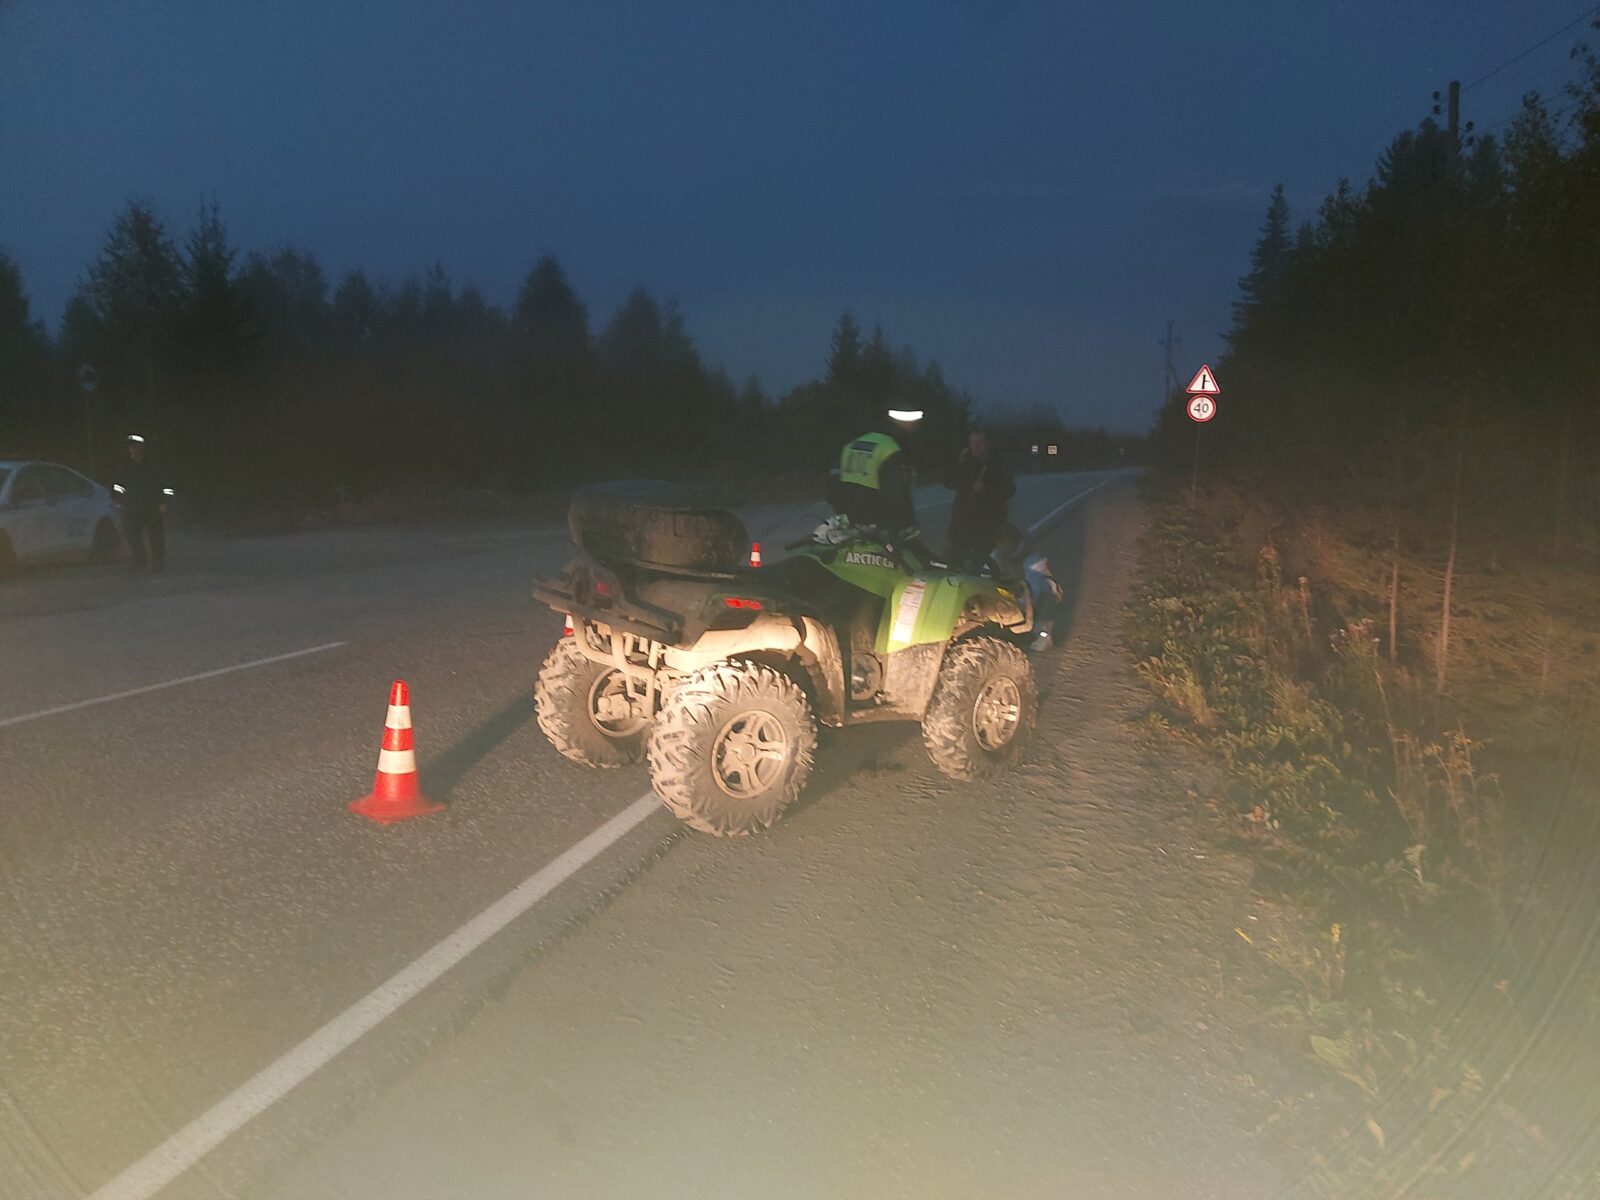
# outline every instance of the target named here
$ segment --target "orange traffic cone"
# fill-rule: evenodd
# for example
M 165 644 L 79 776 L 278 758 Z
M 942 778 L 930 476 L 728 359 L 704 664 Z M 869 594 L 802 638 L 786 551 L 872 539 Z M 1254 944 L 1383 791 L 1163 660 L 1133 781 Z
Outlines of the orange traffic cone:
M 397 680 L 392 683 L 385 731 L 373 791 L 348 806 L 351 811 L 382 824 L 386 824 L 442 810 L 443 806 L 429 800 L 421 793 L 415 758 L 407 684 Z
M 763 564 L 760 542 L 752 542 L 749 554 L 748 564 L 750 568 L 760 568 Z

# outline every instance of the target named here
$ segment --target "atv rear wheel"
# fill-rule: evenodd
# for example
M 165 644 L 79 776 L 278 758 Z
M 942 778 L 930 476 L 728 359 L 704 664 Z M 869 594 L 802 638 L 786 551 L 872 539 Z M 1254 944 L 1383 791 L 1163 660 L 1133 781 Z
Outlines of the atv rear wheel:
M 626 690 L 623 675 L 613 667 L 595 662 L 582 653 L 572 637 L 564 637 L 556 644 L 541 667 L 535 687 L 537 723 L 555 748 L 569 760 L 593 767 L 612 768 L 632 764 L 642 758 L 649 719 L 639 715 Z
M 923 741 L 936 767 L 949 778 L 966 781 L 996 775 L 1016 764 L 1030 737 L 1037 719 L 1037 692 L 1031 663 L 1019 647 L 998 638 L 981 636 L 954 644 L 947 652 L 922 724 Z
M 816 741 L 816 725 L 808 698 L 796 683 L 772 667 L 746 661 L 724 661 L 707 666 L 679 681 L 667 695 L 651 729 L 647 747 L 653 788 L 672 812 L 692 828 L 719 836 L 742 836 L 771 825 L 800 793 L 810 773 Z

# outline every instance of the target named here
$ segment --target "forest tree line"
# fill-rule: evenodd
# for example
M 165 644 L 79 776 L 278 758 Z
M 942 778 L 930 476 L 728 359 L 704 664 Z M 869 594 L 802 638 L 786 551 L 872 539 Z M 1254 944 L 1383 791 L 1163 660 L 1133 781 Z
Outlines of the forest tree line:
M 928 416 L 916 449 L 923 470 L 937 476 L 975 415 L 975 399 L 876 327 L 868 334 L 848 312 L 838 318 L 819 378 L 774 397 L 753 377 L 738 385 L 698 352 L 679 309 L 640 288 L 597 330 L 557 259 L 546 255 L 530 269 L 513 303 L 502 311 L 472 285 L 456 286 L 441 266 L 392 286 L 354 270 L 332 283 L 314 255 L 297 247 L 242 255 L 212 204 L 178 237 L 149 205 L 132 201 L 118 214 L 52 337 L 31 313 L 19 267 L 0 253 L 0 454 L 50 458 L 86 468 L 103 479 L 128 430 L 145 432 L 202 508 L 315 507 L 380 491 L 484 488 L 513 493 L 557 489 L 592 479 L 637 476 L 754 478 L 784 473 L 821 475 L 844 441 L 880 424 L 888 406 L 923 408 Z M 1029 440 L 1061 442 L 1063 454 L 1043 467 L 1110 465 L 1127 453 L 1103 431 L 1066 432 L 1056 414 L 1045 409 L 995 417 L 997 440 L 1025 457 Z M 93 366 L 97 387 L 86 395 L 78 382 L 82 364 Z
M 1600 554 L 1600 63 L 1581 47 L 1574 52 L 1583 76 L 1555 103 L 1531 94 L 1503 135 L 1453 136 L 1431 119 L 1393 139 L 1364 188 L 1343 181 L 1312 218 L 1295 226 L 1281 185 L 1273 193 L 1240 293 L 1219 374 L 1224 389 L 1217 419 L 1197 432 L 1175 396 L 1163 411 L 1156 432 L 1160 459 L 1188 484 L 1198 441 L 1201 485 L 1212 471 L 1311 505 L 1381 511 L 1399 541 L 1441 544 L 1459 529 L 1502 552 L 1566 556 Z

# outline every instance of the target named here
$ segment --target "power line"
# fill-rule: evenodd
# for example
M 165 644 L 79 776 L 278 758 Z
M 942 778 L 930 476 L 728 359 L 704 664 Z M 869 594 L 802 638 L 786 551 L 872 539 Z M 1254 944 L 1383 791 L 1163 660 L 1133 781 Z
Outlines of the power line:
M 1516 112 L 1478 130 L 1479 135 L 1490 132 L 1513 121 L 1530 110 L 1525 107 Z M 1557 110 L 1545 113 L 1547 120 L 1553 125 L 1561 118 L 1573 111 L 1580 105 L 1582 101 L 1573 101 Z
M 1583 21 L 1600 12 L 1600 6 L 1593 6 L 1568 23 L 1539 41 L 1461 88 L 1464 92 L 1487 80 L 1552 41 Z

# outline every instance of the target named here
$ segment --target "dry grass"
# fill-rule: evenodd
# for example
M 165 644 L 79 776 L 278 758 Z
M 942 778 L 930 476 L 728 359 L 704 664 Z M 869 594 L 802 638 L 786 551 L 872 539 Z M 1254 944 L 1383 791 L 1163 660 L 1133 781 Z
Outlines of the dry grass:
M 1552 968 L 1526 941 L 1538 888 L 1527 820 L 1537 792 L 1523 781 L 1502 794 L 1501 763 L 1598 740 L 1581 723 L 1600 710 L 1600 586 L 1586 568 L 1487 559 L 1466 542 L 1454 588 L 1449 688 L 1435 692 L 1433 655 L 1443 600 L 1442 553 L 1401 559 L 1394 659 L 1388 654 L 1388 588 L 1396 566 L 1392 539 L 1380 529 L 1287 513 L 1232 494 L 1211 495 L 1202 513 L 1158 500 L 1142 552 L 1141 590 L 1130 612 L 1129 639 L 1158 704 L 1151 725 L 1177 732 L 1213 754 L 1232 773 L 1240 841 L 1258 857 L 1261 887 L 1308 914 L 1253 944 L 1278 971 L 1281 986 L 1262 1000 L 1297 1037 L 1298 1054 L 1330 1072 L 1343 1096 L 1351 1138 L 1337 1153 L 1316 1154 L 1314 1175 L 1335 1194 L 1414 1195 L 1470 1177 L 1489 1194 L 1552 1160 L 1539 1124 L 1518 1109 L 1537 1097 L 1516 1078 L 1517 1041 L 1482 1032 L 1531 1018 L 1506 1004 L 1512 982 Z M 1307 1110 L 1304 1097 L 1284 1097 L 1285 1128 Z M 1548 1040 L 1558 1025 L 1546 1022 L 1524 1032 Z M 1559 1038 L 1582 1035 L 1563 1014 Z M 1397 1124 L 1408 1134 L 1402 1148 L 1391 1142 Z
M 1555 562 L 1528 554 L 1513 560 L 1503 547 L 1473 545 L 1468 529 L 1453 584 L 1448 684 L 1433 714 L 1437 724 L 1464 723 L 1492 743 L 1532 753 L 1600 732 L 1577 725 L 1600 710 L 1600 573 L 1588 561 Z M 1366 618 L 1387 625 L 1390 582 L 1395 563 L 1391 536 L 1370 517 L 1336 525 L 1326 517 L 1306 516 L 1293 528 L 1285 518 L 1277 536 L 1295 551 L 1291 561 L 1327 599 L 1339 624 Z M 1435 662 L 1442 611 L 1445 554 L 1443 547 L 1402 550 L 1399 565 L 1397 666 L 1420 675 Z

